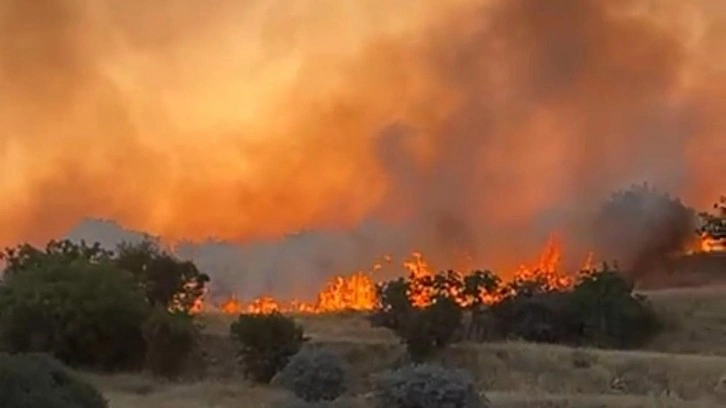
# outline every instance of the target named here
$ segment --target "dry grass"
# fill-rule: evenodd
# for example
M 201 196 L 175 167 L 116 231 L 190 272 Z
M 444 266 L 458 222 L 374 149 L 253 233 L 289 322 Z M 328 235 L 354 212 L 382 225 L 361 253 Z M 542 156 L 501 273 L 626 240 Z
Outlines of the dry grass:
M 648 293 L 656 308 L 669 317 L 669 328 L 645 351 L 611 351 L 516 343 L 470 344 L 453 347 L 442 357 L 442 363 L 469 369 L 496 408 L 516 408 L 575 407 L 579 408 L 702 407 L 726 406 L 726 288 L 668 290 Z M 239 378 L 233 369 L 211 375 L 216 378 L 189 384 L 167 384 L 142 376 L 88 376 L 107 394 L 113 408 L 265 407 L 286 396 L 281 391 L 268 387 L 251 386 Z M 371 329 L 360 315 L 299 317 L 315 344 L 335 349 L 353 363 L 354 391 L 364 393 L 369 387 L 367 380 L 370 374 L 391 366 L 399 358 L 401 351 L 394 338 L 385 330 Z M 226 316 L 205 316 L 206 329 L 217 361 L 231 364 L 232 349 L 225 339 L 231 319 Z M 349 400 L 350 406 L 367 407 L 366 400 Z

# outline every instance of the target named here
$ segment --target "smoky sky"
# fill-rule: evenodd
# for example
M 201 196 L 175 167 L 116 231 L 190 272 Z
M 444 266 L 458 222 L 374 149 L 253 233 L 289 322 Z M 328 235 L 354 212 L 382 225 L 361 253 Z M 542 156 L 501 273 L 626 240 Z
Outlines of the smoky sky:
M 271 286 L 280 276 L 291 277 L 290 289 L 361 265 L 382 254 L 421 250 L 443 265 L 465 255 L 482 264 L 502 269 L 533 255 L 549 233 L 560 232 L 576 259 L 589 248 L 594 233 L 588 221 L 600 201 L 612 191 L 644 180 L 683 198 L 689 205 L 706 206 L 721 193 L 726 124 L 721 116 L 726 87 L 723 26 L 726 11 L 715 2 L 558 0 L 374 2 L 338 1 L 221 1 L 212 6 L 192 1 L 165 1 L 1 0 L 0 5 L 0 188 L 0 242 L 39 241 L 63 234 L 84 218 L 104 218 L 172 240 L 218 238 L 243 246 L 244 266 L 227 266 L 230 284 Z M 318 235 L 293 241 L 285 236 L 303 229 Z M 262 241 L 266 249 L 250 250 Z

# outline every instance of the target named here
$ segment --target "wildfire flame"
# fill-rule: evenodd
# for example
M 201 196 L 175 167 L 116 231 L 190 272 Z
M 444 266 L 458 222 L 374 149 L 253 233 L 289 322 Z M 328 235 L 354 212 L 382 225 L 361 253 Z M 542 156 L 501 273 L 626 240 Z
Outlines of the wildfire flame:
M 217 306 L 217 310 L 225 314 L 258 313 L 270 313 L 276 311 L 284 313 L 304 313 L 313 314 L 346 311 L 371 311 L 377 306 L 377 285 L 373 274 L 381 270 L 384 265 L 380 262 L 373 265 L 372 272 L 358 272 L 345 276 L 335 276 L 329 280 L 318 294 L 315 303 L 308 303 L 297 300 L 283 302 L 267 295 L 258 297 L 247 303 L 243 302 L 234 294 Z M 543 282 L 548 289 L 563 290 L 570 288 L 575 282 L 575 276 L 561 272 L 559 266 L 562 256 L 561 245 L 553 235 L 548 241 L 538 260 L 531 265 L 521 264 L 511 278 L 512 282 L 536 281 Z M 431 304 L 434 295 L 432 287 L 428 284 L 435 275 L 435 270 L 424 258 L 421 252 L 413 252 L 410 258 L 401 263 L 411 282 L 408 294 L 414 307 L 423 307 Z M 480 300 L 486 304 L 496 303 L 504 295 L 489 293 L 480 293 Z M 587 256 L 580 271 L 592 271 L 594 266 L 594 255 L 591 251 Z M 459 271 L 450 271 L 451 277 L 461 279 L 464 275 Z M 387 255 L 382 258 L 385 263 L 392 263 L 392 257 Z M 202 301 L 196 310 L 200 312 L 205 309 Z M 451 293 L 456 298 L 463 299 L 458 293 Z M 453 291 L 457 290 L 453 285 L 446 288 Z M 463 302 L 471 303 L 472 299 L 468 299 Z

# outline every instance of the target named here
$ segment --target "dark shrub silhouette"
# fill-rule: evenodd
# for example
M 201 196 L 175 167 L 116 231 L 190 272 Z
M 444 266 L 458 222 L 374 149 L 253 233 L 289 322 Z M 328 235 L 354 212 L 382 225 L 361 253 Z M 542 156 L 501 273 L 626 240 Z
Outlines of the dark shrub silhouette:
M 73 376 L 65 367 L 57 361 L 47 356 L 36 354 L 27 354 L 11 355 L 0 352 L 0 400 L 3 407 L 12 408 L 104 408 L 108 407 L 108 403 L 99 392 L 90 385 Z
M 239 316 L 238 320 L 231 325 L 230 330 L 233 341 L 237 344 L 240 357 L 247 377 L 256 382 L 269 383 L 273 376 L 286 366 L 290 358 L 299 351 L 307 339 L 303 335 L 303 329 L 294 320 L 276 312 L 271 314 L 243 314 Z

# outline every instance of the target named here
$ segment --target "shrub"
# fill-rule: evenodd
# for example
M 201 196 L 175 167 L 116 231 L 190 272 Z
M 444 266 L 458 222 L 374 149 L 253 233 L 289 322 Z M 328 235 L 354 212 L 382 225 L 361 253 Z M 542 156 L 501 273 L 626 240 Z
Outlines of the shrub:
M 633 293 L 634 285 L 624 275 L 604 265 L 603 269 L 583 278 L 566 297 L 567 316 L 570 322 L 575 324 L 581 337 L 581 342 L 593 346 L 611 348 L 629 348 L 642 346 L 663 328 L 657 315 L 645 297 Z
M 209 276 L 200 272 L 193 262 L 179 260 L 173 255 L 163 250 L 153 241 L 147 239 L 137 244 L 126 243 L 119 245 L 115 261 L 120 268 L 131 272 L 146 295 L 148 302 L 153 306 L 161 306 L 176 312 L 190 313 L 197 300 L 204 294 L 206 284 L 210 281 Z
M 289 362 L 278 375 L 277 382 L 303 400 L 312 402 L 319 401 L 330 401 L 336 399 L 346 391 L 346 375 L 349 368 L 347 362 L 338 356 L 325 350 L 308 348 L 303 350 L 291 358 Z
M 144 327 L 144 336 L 147 347 L 146 358 L 146 365 L 154 375 L 172 379 L 176 378 L 181 374 L 190 354 L 198 345 L 198 329 L 189 315 L 178 313 L 170 313 L 163 309 L 157 309 L 147 321 Z
M 413 309 L 394 332 L 405 346 L 410 357 L 415 361 L 422 361 L 430 357 L 437 350 L 449 346 L 461 324 L 463 313 L 462 309 L 453 299 L 445 297 L 439 297 L 430 305 L 423 308 Z
M 6 350 L 13 352 L 47 352 L 69 364 L 105 369 L 136 368 L 143 364 L 145 348 L 142 332 L 142 325 L 148 315 L 148 307 L 131 278 L 108 262 L 92 263 L 86 260 L 79 259 L 69 263 L 54 261 L 31 265 L 18 273 L 8 275 L 0 288 L 0 339 Z
M 629 348 L 641 346 L 659 331 L 661 327 L 658 317 L 645 297 L 633 293 L 633 284 L 625 275 L 604 265 L 603 269 L 584 275 L 572 290 L 561 292 L 548 291 L 520 292 L 491 307 L 490 311 L 495 318 L 498 334 L 502 337 L 523 339 L 529 341 L 593 346 L 607 348 Z
M 395 280 L 378 285 L 377 292 L 380 305 L 369 317 L 370 322 L 373 327 L 383 327 L 394 330 L 400 326 L 401 322 L 405 321 L 407 317 L 414 308 L 410 301 L 408 296 L 409 282 L 403 278 Z
M 573 334 L 565 312 L 565 299 L 568 293 L 556 292 L 546 292 L 536 293 L 522 292 L 504 299 L 491 307 L 491 315 L 493 316 L 498 337 L 519 339 L 529 341 L 551 343 L 568 342 Z
M 268 383 L 276 373 L 286 366 L 291 356 L 297 353 L 307 339 L 303 335 L 303 329 L 294 320 L 279 313 L 275 312 L 271 314 L 243 314 L 239 316 L 238 320 L 231 325 L 230 330 L 232 338 L 239 346 L 239 352 L 247 377 L 257 382 Z
M 109 404 L 95 388 L 73 376 L 57 361 L 49 357 L 35 354 L 19 355 L 11 355 L 0 352 L 0 396 L 3 407 L 14 408 L 106 408 Z
M 450 370 L 434 365 L 423 365 L 409 366 L 380 375 L 375 392 L 375 408 L 437 408 L 441 407 L 462 408 L 488 408 L 490 404 L 487 398 L 477 392 L 472 378 L 465 372 L 458 370 Z

